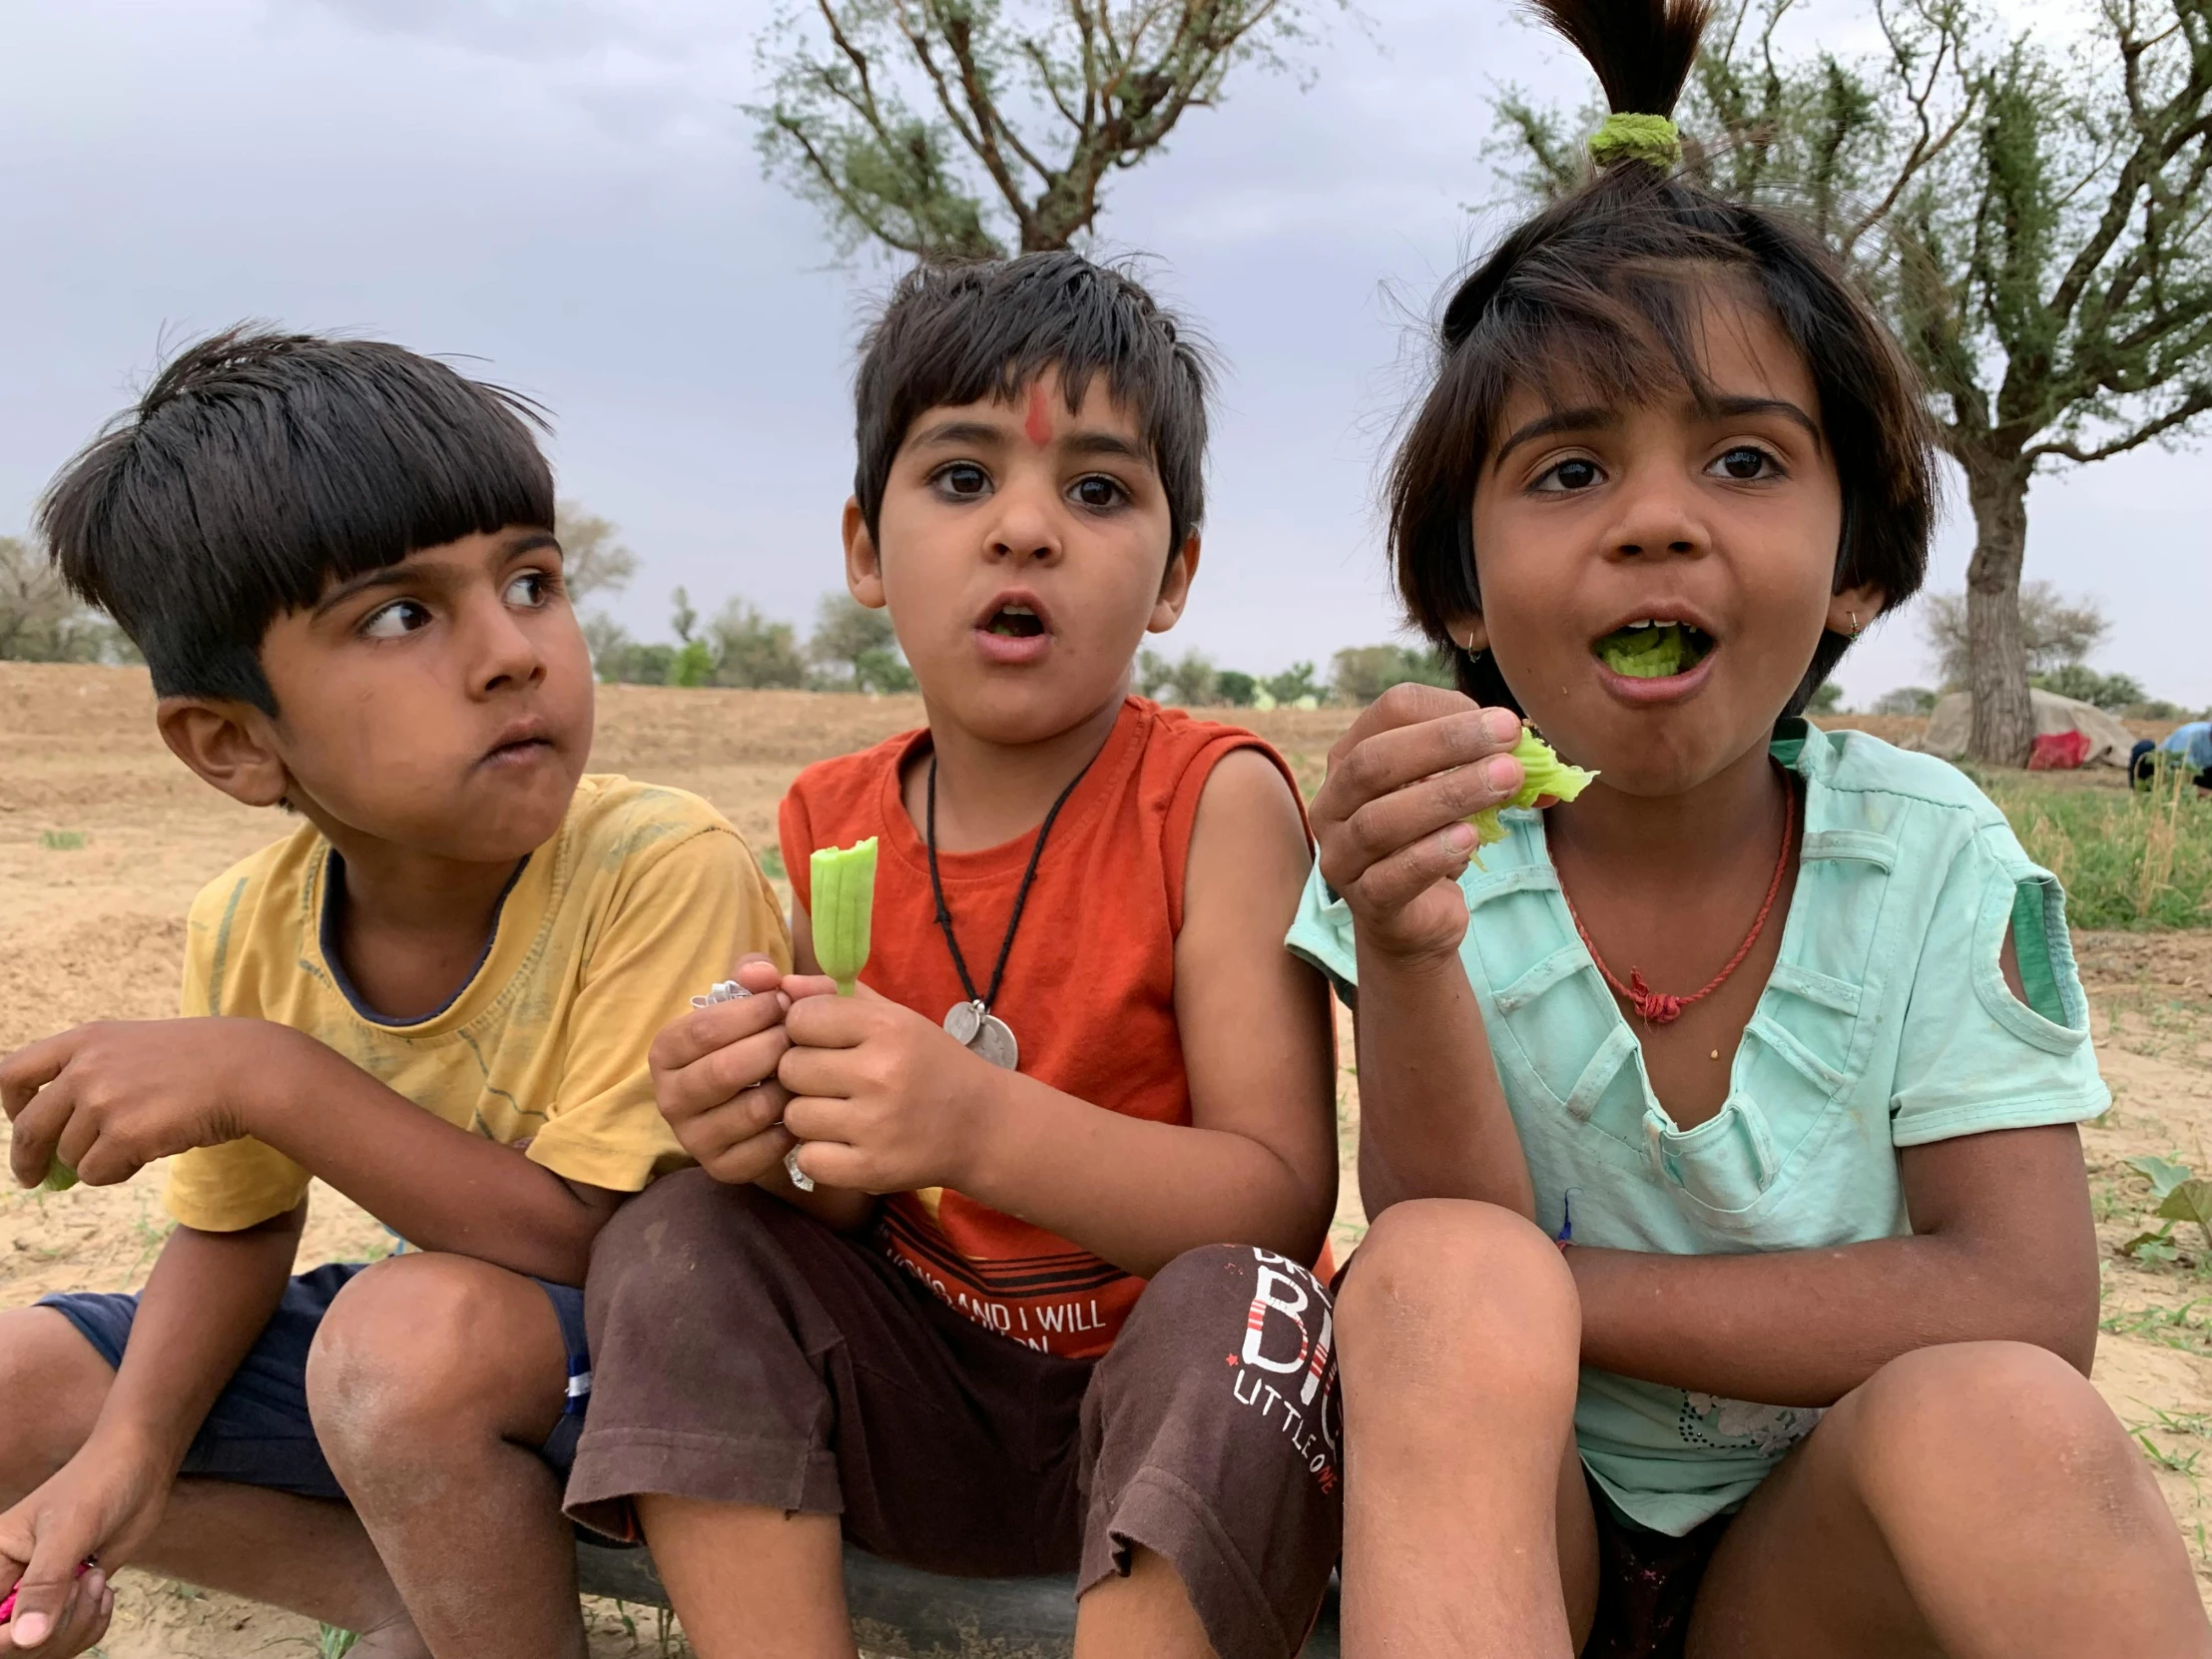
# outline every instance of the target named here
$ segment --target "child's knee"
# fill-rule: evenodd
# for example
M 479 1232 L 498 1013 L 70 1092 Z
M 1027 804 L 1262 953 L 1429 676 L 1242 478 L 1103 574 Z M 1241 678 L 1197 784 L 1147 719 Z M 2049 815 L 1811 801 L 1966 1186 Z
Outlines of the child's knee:
M 1339 1344 L 1350 1387 L 1388 1387 L 1393 1380 L 1434 1382 L 1439 1371 L 1482 1375 L 1484 1387 L 1516 1386 L 1570 1394 L 1575 1384 L 1580 1335 L 1579 1309 L 1571 1276 L 1556 1245 L 1525 1219 L 1494 1206 L 1451 1199 L 1401 1202 L 1383 1213 L 1358 1249 L 1337 1301 Z
M 2135 1447 L 2093 1384 L 2069 1364 L 2043 1348 L 2013 1341 L 1936 1345 L 1890 1362 L 1846 1401 L 1853 1415 L 1855 1463 L 1862 1488 L 1878 1510 L 1887 1502 L 1917 1506 L 1934 1488 L 2015 1493 L 2020 1503 L 2043 1510 L 2057 1502 L 2099 1514 L 2131 1531 L 2148 1508 L 2163 1522 L 2165 1512 Z
M 316 1331 L 306 1367 L 307 1393 L 317 1432 L 327 1445 L 392 1441 L 387 1436 L 462 1435 L 540 1405 L 557 1411 L 565 1377 L 558 1322 L 537 1284 L 481 1261 L 434 1254 L 410 1254 L 377 1264 L 358 1275 L 335 1298 Z
M 50 1308 L 35 1307 L 0 1313 L 0 1399 L 8 1403 L 0 1413 L 0 1506 L 14 1501 L 55 1473 L 80 1448 L 90 1431 L 115 1374 L 63 1314 Z

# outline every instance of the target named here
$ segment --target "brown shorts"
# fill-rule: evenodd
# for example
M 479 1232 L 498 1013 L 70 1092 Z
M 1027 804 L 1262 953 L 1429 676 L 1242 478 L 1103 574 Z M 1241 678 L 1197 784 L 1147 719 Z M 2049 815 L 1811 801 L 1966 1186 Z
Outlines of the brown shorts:
M 845 1537 L 875 1555 L 927 1570 L 975 1577 L 1076 1572 L 1078 1593 L 1128 1567 L 1133 1548 L 1151 1549 L 1175 1566 L 1223 1659 L 1291 1659 L 1320 1607 L 1341 1543 L 1340 1415 L 1329 1294 L 1304 1267 L 1253 1248 L 1214 1247 L 1184 1255 L 1152 1281 L 1106 1358 L 1093 1362 L 1052 1357 L 975 1325 L 882 1256 L 756 1189 L 724 1186 L 697 1169 L 665 1178 L 622 1209 L 599 1237 L 586 1290 L 594 1391 L 566 1498 L 571 1516 L 616 1536 L 637 1536 L 629 1499 L 642 1492 L 841 1516 Z

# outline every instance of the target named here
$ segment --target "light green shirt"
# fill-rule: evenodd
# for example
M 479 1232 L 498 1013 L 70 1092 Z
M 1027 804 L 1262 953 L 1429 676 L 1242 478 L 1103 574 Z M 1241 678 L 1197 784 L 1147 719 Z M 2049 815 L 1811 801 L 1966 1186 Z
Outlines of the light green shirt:
M 1819 1248 L 1910 1233 L 1897 1149 L 1972 1134 L 2094 1118 L 2110 1101 L 2097 1070 L 2057 880 L 2027 858 L 2001 813 L 1950 765 L 1852 732 L 1826 734 L 1793 721 L 1773 754 L 1803 780 L 1805 832 L 1800 871 L 1775 967 L 1734 1059 L 1728 1100 L 1709 1122 L 1679 1130 L 1652 1093 L 1638 1040 L 1578 937 L 1548 854 L 1540 813 L 1506 812 L 1507 836 L 1461 878 L 1471 917 L 1461 953 L 1533 1179 L 1539 1224 L 1587 1246 L 1698 1255 Z M 1575 1419 L 1582 1460 L 1632 1521 L 1677 1535 L 1744 1499 L 1819 1419 L 1819 1409 L 1737 1401 L 1584 1369 Z M 1357 976 L 1352 915 L 1315 871 L 1288 944 L 1328 972 L 1351 1001 Z M 2026 1003 L 2006 987 L 1999 957 L 2008 926 L 2015 935 Z

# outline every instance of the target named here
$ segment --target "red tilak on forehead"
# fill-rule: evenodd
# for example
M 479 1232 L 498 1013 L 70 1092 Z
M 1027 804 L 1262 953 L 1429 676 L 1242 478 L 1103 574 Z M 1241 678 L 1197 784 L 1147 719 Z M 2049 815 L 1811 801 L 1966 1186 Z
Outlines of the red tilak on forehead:
M 1046 389 L 1041 380 L 1032 384 L 1024 428 L 1025 434 L 1035 446 L 1044 447 L 1052 441 L 1053 429 Z

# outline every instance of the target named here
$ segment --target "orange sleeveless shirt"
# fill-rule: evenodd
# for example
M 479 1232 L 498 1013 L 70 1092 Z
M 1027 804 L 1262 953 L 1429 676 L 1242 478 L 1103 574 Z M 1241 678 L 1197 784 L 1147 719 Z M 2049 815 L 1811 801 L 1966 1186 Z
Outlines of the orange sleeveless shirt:
M 1192 1112 L 1174 1005 L 1174 947 L 1182 922 L 1186 857 L 1202 791 L 1215 765 L 1240 748 L 1264 753 L 1298 790 L 1282 758 L 1256 735 L 1129 697 L 1106 744 L 1061 811 L 1038 867 L 994 1010 L 1017 1034 L 1020 1071 L 1080 1100 L 1141 1119 L 1187 1126 Z M 1066 1240 L 944 1188 L 885 1197 L 875 1235 L 888 1256 L 973 1321 L 1037 1349 L 1073 1359 L 1105 1354 L 1146 1284 Z M 860 978 L 878 993 L 937 1020 L 967 997 L 936 922 L 925 844 L 903 807 L 900 772 L 930 741 L 925 729 L 805 770 L 784 799 L 779 817 L 783 857 L 801 904 L 811 909 L 810 852 L 875 835 L 880 844 L 869 962 Z M 939 872 L 961 951 L 980 991 L 986 991 L 1036 831 L 989 850 L 939 853 Z

